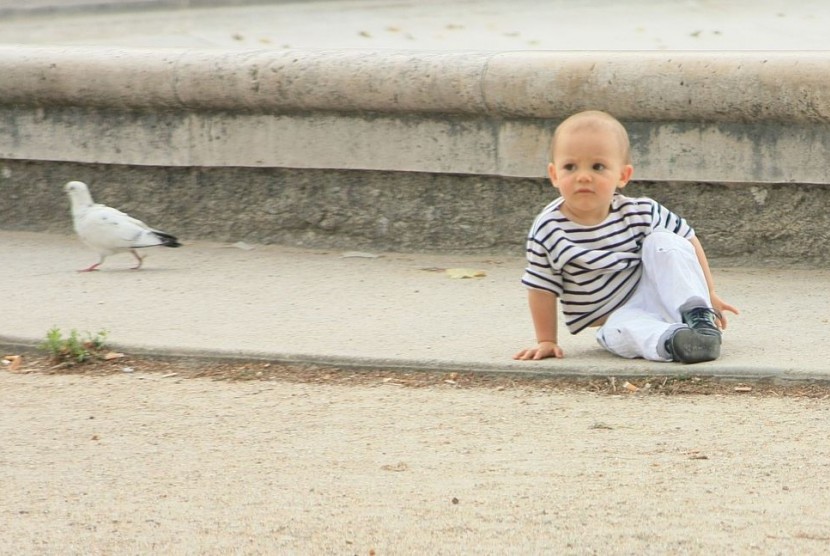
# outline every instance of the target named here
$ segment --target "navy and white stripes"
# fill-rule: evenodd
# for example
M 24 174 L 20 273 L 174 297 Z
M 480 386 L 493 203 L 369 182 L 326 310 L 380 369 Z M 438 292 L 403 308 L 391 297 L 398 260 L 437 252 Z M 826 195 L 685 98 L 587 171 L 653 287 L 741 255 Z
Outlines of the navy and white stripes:
M 653 229 L 662 228 L 688 239 L 694 237 L 694 231 L 685 220 L 650 198 L 631 198 L 615 193 L 609 215 L 600 225 L 586 226 L 570 222 L 559 209 L 564 199 L 559 198 L 547 206 L 535 220 L 529 234 L 527 245 L 527 266 L 521 282 L 527 287 L 551 292 L 560 299 L 566 326 L 573 335 L 619 307 L 635 289 L 640 279 L 640 251 L 643 240 Z

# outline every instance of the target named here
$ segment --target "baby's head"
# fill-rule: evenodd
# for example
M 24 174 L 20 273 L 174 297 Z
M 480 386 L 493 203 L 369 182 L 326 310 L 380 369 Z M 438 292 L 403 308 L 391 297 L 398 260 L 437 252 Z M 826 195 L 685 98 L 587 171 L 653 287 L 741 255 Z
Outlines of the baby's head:
M 552 139 L 550 149 L 550 160 L 555 163 L 557 142 L 564 134 L 571 133 L 586 129 L 593 131 L 606 132 L 614 136 L 619 145 L 620 151 L 621 163 L 625 165 L 631 164 L 630 153 L 630 144 L 627 131 L 619 121 L 608 113 L 596 110 L 590 110 L 577 113 L 567 118 L 557 126 Z

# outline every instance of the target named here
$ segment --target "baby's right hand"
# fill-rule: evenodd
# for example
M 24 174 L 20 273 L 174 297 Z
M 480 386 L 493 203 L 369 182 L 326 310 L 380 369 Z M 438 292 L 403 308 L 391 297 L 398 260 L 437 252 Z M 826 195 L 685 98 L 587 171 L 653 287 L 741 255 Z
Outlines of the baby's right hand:
M 563 358 L 564 355 L 563 351 L 559 345 L 553 342 L 540 342 L 536 347 L 524 349 L 514 355 L 513 359 L 518 360 L 539 360 L 552 357 L 559 358 Z

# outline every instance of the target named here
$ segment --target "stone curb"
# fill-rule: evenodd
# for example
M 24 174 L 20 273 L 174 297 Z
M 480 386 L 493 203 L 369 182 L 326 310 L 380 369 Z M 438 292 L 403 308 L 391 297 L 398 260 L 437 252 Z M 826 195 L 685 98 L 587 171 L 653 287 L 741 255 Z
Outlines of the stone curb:
M 830 377 L 821 373 L 796 373 L 791 370 L 761 366 L 749 368 L 738 368 L 710 363 L 700 367 L 693 366 L 659 367 L 659 372 L 646 372 L 642 367 L 622 368 L 616 366 L 612 369 L 602 365 L 590 364 L 570 365 L 566 368 L 527 368 L 524 363 L 488 364 L 477 363 L 465 364 L 426 359 L 388 359 L 382 358 L 276 353 L 256 351 L 232 351 L 131 346 L 126 344 L 111 344 L 113 350 L 136 356 L 177 360 L 182 359 L 216 362 L 238 362 L 260 361 L 278 364 L 305 366 L 324 366 L 361 371 L 384 370 L 398 372 L 466 372 L 486 375 L 517 376 L 540 379 L 593 379 L 611 377 L 631 379 L 657 377 L 686 377 L 691 376 L 711 378 L 719 380 L 764 381 L 775 381 L 792 384 L 801 383 L 830 383 Z M 14 350 L 30 353 L 36 351 L 39 341 L 0 335 L 0 351 Z

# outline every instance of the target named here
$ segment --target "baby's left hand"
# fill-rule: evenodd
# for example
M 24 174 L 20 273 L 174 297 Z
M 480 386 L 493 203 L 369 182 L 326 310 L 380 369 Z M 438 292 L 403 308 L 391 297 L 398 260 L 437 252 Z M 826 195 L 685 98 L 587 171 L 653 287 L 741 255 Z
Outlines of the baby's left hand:
M 710 295 L 710 299 L 713 307 L 717 312 L 719 316 L 716 319 L 716 324 L 722 329 L 727 329 L 727 319 L 725 315 L 726 310 L 736 315 L 740 314 L 739 310 L 735 307 L 722 299 L 716 293 L 712 292 Z

